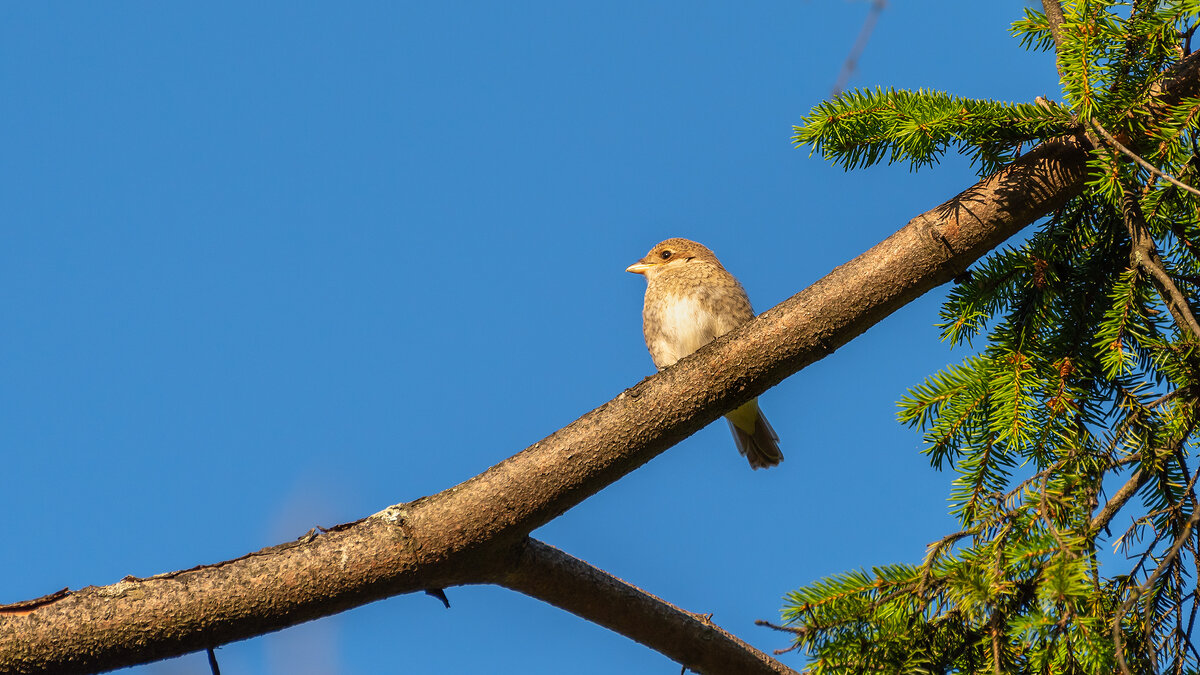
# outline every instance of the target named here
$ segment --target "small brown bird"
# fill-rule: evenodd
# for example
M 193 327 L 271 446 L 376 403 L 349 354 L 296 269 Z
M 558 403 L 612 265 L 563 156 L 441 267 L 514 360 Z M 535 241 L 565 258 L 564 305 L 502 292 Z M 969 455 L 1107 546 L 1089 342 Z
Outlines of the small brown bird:
M 655 365 L 662 370 L 713 340 L 753 318 L 754 313 L 743 287 L 722 265 L 711 250 L 696 242 L 681 238 L 672 238 L 659 243 L 642 259 L 625 270 L 643 275 L 647 282 L 643 314 L 643 330 L 646 343 Z M 778 437 L 759 409 L 756 398 L 726 415 L 739 452 L 746 456 L 752 468 L 776 466 L 783 458 L 778 445 Z

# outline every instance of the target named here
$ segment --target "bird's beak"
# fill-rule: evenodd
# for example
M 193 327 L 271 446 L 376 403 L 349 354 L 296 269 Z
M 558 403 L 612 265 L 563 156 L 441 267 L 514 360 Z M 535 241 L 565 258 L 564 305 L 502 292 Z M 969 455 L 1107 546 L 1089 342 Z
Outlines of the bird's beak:
M 653 266 L 639 261 L 627 267 L 625 271 L 637 274 L 645 274 Z

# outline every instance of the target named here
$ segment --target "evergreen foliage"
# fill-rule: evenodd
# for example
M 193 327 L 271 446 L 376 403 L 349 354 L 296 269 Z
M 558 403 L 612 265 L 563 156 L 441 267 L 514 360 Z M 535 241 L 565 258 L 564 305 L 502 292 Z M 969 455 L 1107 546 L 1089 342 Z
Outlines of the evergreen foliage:
M 1168 106 L 1155 99 L 1156 85 L 1187 52 L 1200 15 L 1200 1 L 1077 1 L 1064 3 L 1057 39 L 1045 15 L 1028 9 L 1011 30 L 1026 49 L 1056 50 L 1063 100 L 1014 104 L 961 98 L 938 92 L 877 90 L 851 92 L 817 106 L 796 128 L 794 141 L 849 169 L 885 162 L 928 168 L 950 149 L 969 156 L 981 174 L 991 174 L 1043 139 L 1084 132 L 1094 145 L 1086 191 L 1040 223 L 1025 243 L 993 252 L 950 292 L 941 315 L 942 336 L 954 346 L 980 341 L 980 352 L 914 386 L 900 403 L 899 419 L 924 433 L 925 451 L 935 469 L 954 471 L 949 507 L 962 529 L 930 544 L 920 565 L 888 565 L 831 576 L 790 593 L 782 614 L 815 673 L 1199 673 L 1200 652 L 1193 644 L 1200 573 L 1200 516 L 1195 489 L 1200 464 L 1193 455 L 1200 409 L 1200 214 L 1200 198 L 1132 160 L 1118 143 L 1183 184 L 1200 185 L 1200 99 Z

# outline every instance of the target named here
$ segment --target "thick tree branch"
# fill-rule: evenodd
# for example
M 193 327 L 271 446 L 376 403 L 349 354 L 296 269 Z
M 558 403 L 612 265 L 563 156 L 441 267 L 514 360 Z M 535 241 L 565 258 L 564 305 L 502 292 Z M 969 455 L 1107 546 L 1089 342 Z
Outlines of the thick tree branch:
M 982 254 L 1082 191 L 1089 145 L 1079 136 L 1048 141 L 951 200 L 915 218 L 889 238 L 745 326 L 630 389 L 554 434 L 460 485 L 300 541 L 266 549 L 229 562 L 73 592 L 38 604 L 0 609 L 0 672 L 92 672 L 165 658 L 272 631 L 401 593 L 502 578 L 519 564 L 512 552 L 534 530 L 733 408 L 830 353 L 911 300 L 962 272 Z M 1188 57 L 1164 86 L 1173 98 L 1200 94 L 1199 60 Z M 666 653 L 666 645 L 649 644 Z
M 737 331 L 632 388 L 556 433 L 458 486 L 295 543 L 270 548 L 227 563 L 75 592 L 23 614 L 0 618 L 0 670 L 20 672 L 88 672 L 159 659 L 265 633 L 396 594 L 494 579 L 507 567 L 498 551 L 514 545 L 529 533 L 736 406 L 839 347 L 914 298 L 958 274 L 982 254 L 1081 190 L 1088 151 L 1077 138 L 1066 138 L 1037 147 L 1009 167 L 908 224 L 894 235 Z

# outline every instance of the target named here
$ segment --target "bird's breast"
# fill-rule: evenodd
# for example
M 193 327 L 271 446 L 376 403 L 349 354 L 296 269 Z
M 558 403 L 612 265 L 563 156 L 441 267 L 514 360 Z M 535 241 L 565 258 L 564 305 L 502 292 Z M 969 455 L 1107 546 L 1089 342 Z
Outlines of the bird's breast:
M 662 368 L 673 364 L 681 358 L 695 351 L 729 329 L 721 330 L 723 322 L 713 311 L 712 304 L 693 293 L 671 293 L 652 301 L 648 298 L 644 313 L 644 326 L 647 345 L 657 367 Z

